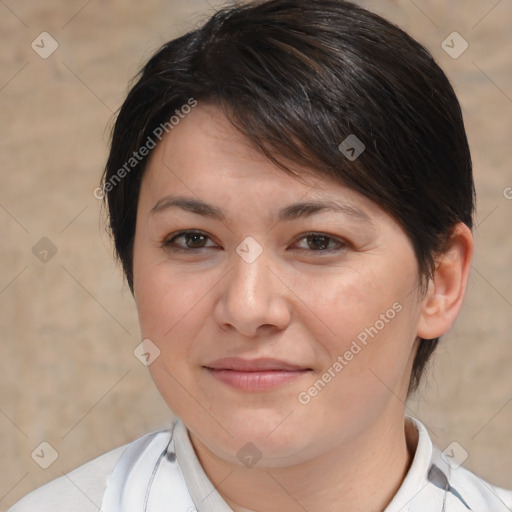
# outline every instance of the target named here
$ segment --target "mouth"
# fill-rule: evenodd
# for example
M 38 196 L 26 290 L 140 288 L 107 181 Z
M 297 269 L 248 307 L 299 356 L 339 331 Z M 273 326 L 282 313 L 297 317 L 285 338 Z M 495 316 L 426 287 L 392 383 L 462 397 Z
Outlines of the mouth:
M 212 362 L 204 366 L 211 376 L 217 380 L 233 388 L 244 391 L 261 391 L 271 389 L 297 379 L 313 370 L 310 368 L 280 360 L 263 358 L 250 360 L 239 358 L 224 358 Z

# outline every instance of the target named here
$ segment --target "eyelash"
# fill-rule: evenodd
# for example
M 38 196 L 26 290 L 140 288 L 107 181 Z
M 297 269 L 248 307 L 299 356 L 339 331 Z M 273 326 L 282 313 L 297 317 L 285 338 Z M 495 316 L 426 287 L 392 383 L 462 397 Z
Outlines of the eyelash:
M 175 240 L 185 235 L 194 234 L 201 235 L 209 239 L 211 238 L 201 231 L 187 230 L 186 231 L 182 231 L 163 241 L 162 247 L 176 253 L 194 253 L 208 248 L 209 247 L 188 248 L 171 245 L 175 242 Z M 299 248 L 300 251 L 312 252 L 317 254 L 339 252 L 346 249 L 349 245 L 348 243 L 323 233 L 314 232 L 310 232 L 300 236 L 302 237 L 297 240 L 300 241 L 309 237 L 318 237 L 329 240 L 328 244 L 332 241 L 336 242 L 340 247 L 337 249 L 309 249 Z

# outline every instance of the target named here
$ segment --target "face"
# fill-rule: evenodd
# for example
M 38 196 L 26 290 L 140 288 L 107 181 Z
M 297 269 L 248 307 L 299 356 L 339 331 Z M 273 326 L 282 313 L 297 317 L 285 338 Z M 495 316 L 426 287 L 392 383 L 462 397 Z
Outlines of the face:
M 374 425 L 398 422 L 403 427 L 403 405 L 410 376 L 421 309 L 417 264 L 411 243 L 402 228 L 374 202 L 345 187 L 317 176 L 298 179 L 282 171 L 254 150 L 216 107 L 199 104 L 154 149 L 140 188 L 134 247 L 134 290 L 142 337 L 158 357 L 149 367 L 153 380 L 169 407 L 207 448 L 223 459 L 241 463 L 239 450 L 250 441 L 263 455 L 259 465 L 279 466 L 301 462 L 355 439 Z M 308 203 L 322 203 L 332 206 L 321 208 Z

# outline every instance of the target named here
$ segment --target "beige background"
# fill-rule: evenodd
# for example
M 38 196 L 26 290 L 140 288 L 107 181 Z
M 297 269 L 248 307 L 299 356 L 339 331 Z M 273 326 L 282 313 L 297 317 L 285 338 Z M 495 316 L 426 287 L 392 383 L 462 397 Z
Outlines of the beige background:
M 0 510 L 5 510 L 28 491 L 121 444 L 167 424 L 173 418 L 132 351 L 140 341 L 133 300 L 112 257 L 112 247 L 104 232 L 99 201 L 92 196 L 105 161 L 110 122 L 126 93 L 128 80 L 163 42 L 194 27 L 220 2 L 184 1 L 87 0 L 37 2 L 26 0 L 0 0 L 0 107 L 1 111 L 0 178 L 0 320 L 2 340 L 0 366 Z M 496 484 L 512 489 L 511 427 L 512 423 L 512 236 L 512 200 L 507 200 L 503 191 L 512 186 L 511 159 L 512 107 L 512 31 L 512 3 L 508 0 L 396 0 L 359 2 L 398 23 L 429 48 L 454 84 L 462 105 L 473 155 L 478 195 L 477 249 L 466 302 L 454 327 L 445 338 L 421 400 L 409 403 L 408 412 L 428 424 L 434 441 L 443 448 L 455 440 L 470 454 L 464 465 Z M 454 60 L 441 49 L 441 42 L 455 30 L 469 42 L 468 51 Z M 58 459 L 45 471 L 32 460 L 31 452 L 44 440 L 58 451 Z M 31 47 L 31 42 L 43 31 L 50 33 L 60 46 L 48 59 L 42 59 Z M 57 247 L 57 253 L 45 263 L 36 258 L 31 248 L 44 236 Z

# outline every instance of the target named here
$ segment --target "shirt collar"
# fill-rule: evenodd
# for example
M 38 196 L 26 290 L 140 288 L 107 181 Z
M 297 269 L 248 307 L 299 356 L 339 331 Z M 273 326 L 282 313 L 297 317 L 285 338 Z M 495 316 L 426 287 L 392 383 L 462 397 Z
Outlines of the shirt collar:
M 197 457 L 190 440 L 187 428 L 181 420 L 177 418 L 175 421 L 174 434 L 176 445 L 176 451 L 177 459 L 186 481 L 191 496 L 196 506 L 198 512 L 233 512 L 215 488 L 205 473 Z
M 432 441 L 426 428 L 419 420 L 406 415 L 406 427 L 409 431 L 409 436 L 413 441 L 412 451 L 414 451 L 414 456 L 409 470 L 401 486 L 384 512 L 425 512 L 425 502 L 437 502 L 437 508 L 429 508 L 429 512 L 442 511 L 445 489 L 441 489 L 436 493 L 432 493 L 432 484 L 429 478 L 429 474 L 435 453 Z M 190 440 L 187 429 L 181 420 L 177 419 L 174 430 L 176 442 L 176 449 L 178 460 L 193 500 L 196 505 L 198 512 L 233 512 L 209 480 L 198 460 Z M 449 467 L 441 460 L 437 460 L 437 464 L 442 467 L 443 474 L 449 475 Z
M 178 512 L 233 512 L 204 472 L 191 443 L 187 428 L 180 419 L 175 418 L 171 430 L 149 434 L 128 445 L 110 476 L 101 506 L 102 512 L 166 512 L 170 510 Z M 451 489 L 448 482 L 450 476 L 449 467 L 442 461 L 434 447 L 425 426 L 419 421 L 406 415 L 406 426 L 412 434 L 417 433 L 417 441 L 411 466 L 401 486 L 384 512 L 445 512 L 446 496 Z

